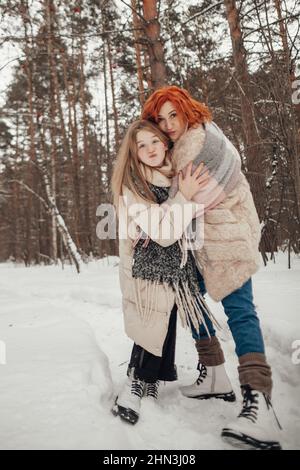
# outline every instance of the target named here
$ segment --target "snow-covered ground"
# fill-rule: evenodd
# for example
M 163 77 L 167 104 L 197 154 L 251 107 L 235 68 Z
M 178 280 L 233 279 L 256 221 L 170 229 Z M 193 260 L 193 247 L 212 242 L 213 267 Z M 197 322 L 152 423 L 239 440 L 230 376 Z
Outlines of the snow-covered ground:
M 179 391 L 179 384 L 189 383 L 197 377 L 196 364 L 196 353 L 191 335 L 179 325 L 176 358 L 180 381 L 162 386 L 160 398 L 156 404 L 143 399 L 140 420 L 136 426 L 128 425 L 112 415 L 110 410 L 114 397 L 124 382 L 132 342 L 124 335 L 118 275 L 117 258 L 90 263 L 79 276 L 73 267 L 38 267 L 26 268 L 8 263 L 0 264 L 0 449 L 193 449 L 231 449 L 220 439 L 220 429 L 240 412 L 239 384 L 237 378 L 237 362 L 232 341 L 221 305 L 208 302 L 225 328 L 221 335 L 222 344 L 227 358 L 227 369 L 239 399 L 238 403 L 228 403 L 216 400 L 200 401 L 184 398 Z M 300 449 L 300 365 L 292 361 L 292 357 L 300 359 L 300 355 L 292 348 L 294 340 L 299 340 L 298 349 L 300 349 L 300 258 L 293 258 L 293 269 L 288 271 L 286 255 L 280 254 L 275 264 L 271 263 L 254 276 L 255 300 L 263 328 L 268 358 L 273 368 L 274 389 L 273 401 L 276 412 L 283 427 L 282 444 L 285 449 Z

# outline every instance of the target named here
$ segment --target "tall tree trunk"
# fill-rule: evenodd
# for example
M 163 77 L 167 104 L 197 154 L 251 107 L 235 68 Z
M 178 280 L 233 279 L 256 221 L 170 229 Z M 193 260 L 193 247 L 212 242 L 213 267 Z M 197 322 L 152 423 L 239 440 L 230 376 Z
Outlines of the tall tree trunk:
M 300 176 L 299 161 L 300 139 L 300 104 L 293 104 L 290 98 L 290 103 L 292 115 L 290 134 L 290 145 L 293 162 L 292 166 L 298 210 L 298 217 L 300 214 Z M 276 10 L 279 21 L 279 27 L 281 40 L 284 53 L 284 58 L 286 66 L 286 71 L 285 75 L 287 79 L 286 81 L 289 88 L 289 96 L 291 97 L 293 93 L 292 83 L 295 81 L 295 70 L 290 59 L 290 51 L 288 43 L 287 33 L 283 18 L 282 19 L 281 0 L 274 0 Z
M 20 194 L 20 186 L 14 183 L 12 185 L 12 198 L 13 230 L 12 238 L 13 240 L 13 254 L 14 258 L 17 262 L 21 260 L 22 232 L 21 221 L 22 221 L 21 214 L 21 209 L 22 205 L 20 203 L 21 199 Z M 19 140 L 19 116 L 17 112 L 16 119 L 16 138 L 15 159 L 18 163 L 20 157 Z M 18 175 L 19 171 L 19 165 L 20 164 L 16 163 L 14 169 L 14 174 Z
M 63 50 L 61 54 L 63 70 L 63 76 L 67 99 L 68 109 L 68 125 L 71 142 L 70 150 L 71 160 L 69 163 L 69 171 L 72 176 L 72 183 L 74 199 L 75 202 L 73 206 L 74 210 L 74 235 L 77 246 L 81 247 L 79 237 L 78 235 L 80 223 L 80 193 L 81 189 L 80 186 L 79 167 L 80 165 L 79 160 L 78 139 L 76 123 L 75 87 L 75 86 L 71 77 L 67 62 L 65 51 Z
M 226 9 L 226 15 L 230 30 L 232 44 L 233 56 L 240 99 L 241 114 L 243 131 L 245 140 L 245 153 L 247 164 L 247 177 L 249 181 L 255 202 L 260 218 L 262 218 L 264 210 L 264 202 L 263 198 L 264 186 L 264 172 L 262 166 L 262 161 L 260 151 L 260 138 L 258 132 L 254 114 L 254 108 L 246 57 L 246 51 L 243 42 L 243 38 L 240 24 L 239 11 L 237 8 L 235 0 L 224 0 L 224 4 Z
M 111 179 L 112 171 L 112 163 L 110 157 L 110 143 L 109 122 L 109 118 L 108 95 L 107 91 L 108 85 L 107 75 L 106 52 L 105 43 L 103 40 L 102 50 L 103 64 L 104 86 L 105 109 L 106 134 L 106 138 L 107 168 L 107 188 Z
M 144 27 L 147 40 L 150 60 L 151 77 L 152 85 L 154 89 L 167 85 L 167 76 L 164 58 L 164 51 L 161 37 L 160 36 L 160 24 L 158 20 L 157 0 L 143 0 L 143 8 L 145 23 Z
M 88 120 L 86 99 L 85 92 L 85 76 L 84 65 L 83 42 L 82 36 L 80 33 L 79 43 L 80 41 L 80 52 L 79 56 L 80 72 L 80 83 L 79 94 L 82 118 L 83 144 L 84 177 L 84 228 L 86 236 L 85 237 L 85 249 L 88 254 L 92 251 L 91 234 L 90 202 L 89 192 L 90 184 L 90 158 L 89 154 L 88 131 Z
M 50 78 L 50 94 L 49 98 L 50 106 L 50 127 L 51 149 L 50 156 L 51 178 L 51 193 L 56 204 L 57 179 L 56 176 L 57 152 L 57 145 L 56 141 L 57 135 L 56 127 L 57 105 L 57 97 L 55 91 L 55 65 L 53 51 L 53 16 L 52 14 L 55 8 L 54 5 L 53 0 L 44 0 L 45 15 L 47 35 L 47 49 Z M 52 214 L 51 224 L 52 230 L 51 229 L 52 238 L 51 236 L 52 248 L 52 257 L 55 263 L 57 263 L 57 255 L 58 251 L 56 219 L 54 214 Z
M 139 42 L 140 38 L 140 34 L 139 30 L 141 27 L 140 21 L 136 12 L 137 4 L 136 0 L 131 0 L 131 3 L 133 15 L 134 38 L 134 44 L 136 56 L 137 72 L 138 82 L 139 96 L 139 100 L 142 107 L 145 102 L 145 91 L 143 81 L 143 74 L 141 54 L 141 46 Z
M 28 2 L 25 0 L 21 0 L 20 10 L 22 19 L 25 39 L 24 45 L 25 59 L 25 66 L 24 68 L 27 81 L 27 98 L 29 114 L 28 119 L 29 147 L 29 155 L 30 161 L 34 162 L 36 159 L 35 138 L 34 123 L 33 119 L 34 109 L 33 94 L 34 96 L 33 85 L 33 62 L 31 58 L 31 52 L 32 46 L 28 34 L 28 21 L 29 13 Z M 27 202 L 25 222 L 26 224 L 26 246 L 24 246 L 24 255 L 25 264 L 27 265 L 31 263 L 33 255 L 32 242 L 33 237 L 32 224 L 32 220 L 34 220 L 34 210 L 33 205 L 34 203 L 31 195 L 28 195 Z M 26 182 L 32 188 L 34 184 L 34 171 L 32 165 L 27 165 L 28 171 L 27 169 Z
M 119 130 L 118 117 L 118 113 L 116 104 L 115 87 L 113 71 L 112 65 L 112 60 L 111 43 L 109 37 L 107 37 L 107 48 L 109 65 L 110 77 L 111 86 L 112 104 L 114 118 L 115 140 L 115 145 L 117 149 L 119 146 L 120 141 Z

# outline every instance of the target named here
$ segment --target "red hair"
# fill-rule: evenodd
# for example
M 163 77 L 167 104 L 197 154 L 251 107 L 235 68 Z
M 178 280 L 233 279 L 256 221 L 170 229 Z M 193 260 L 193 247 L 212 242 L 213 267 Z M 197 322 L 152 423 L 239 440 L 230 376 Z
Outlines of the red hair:
M 165 102 L 170 101 L 175 106 L 176 110 L 181 118 L 183 117 L 187 120 L 189 128 L 196 124 L 201 124 L 208 121 L 208 122 L 212 120 L 212 115 L 208 107 L 204 104 L 192 98 L 188 91 L 182 88 L 175 86 L 167 86 L 158 89 L 147 99 L 144 105 L 141 118 L 152 121 L 156 123 L 158 122 L 158 115 L 161 108 Z

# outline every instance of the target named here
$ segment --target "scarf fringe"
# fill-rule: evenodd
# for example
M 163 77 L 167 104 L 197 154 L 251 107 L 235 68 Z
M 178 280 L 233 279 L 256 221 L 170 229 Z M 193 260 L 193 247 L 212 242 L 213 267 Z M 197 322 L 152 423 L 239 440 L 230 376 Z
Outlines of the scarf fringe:
M 165 282 L 146 280 L 142 280 L 139 278 L 134 278 L 134 288 L 135 300 L 137 308 L 144 326 L 161 319 L 161 312 L 157 311 L 159 289 L 164 288 L 167 304 L 168 313 L 172 307 L 170 296 L 170 287 L 173 288 L 175 295 L 175 303 L 178 309 L 178 313 L 183 327 L 188 328 L 192 331 L 193 327 L 197 332 L 201 324 L 203 324 L 209 337 L 211 336 L 205 321 L 204 314 L 206 315 L 217 329 L 221 330 L 223 329 L 210 310 L 203 297 L 200 292 L 196 297 L 191 292 L 188 283 L 178 283 L 170 285 Z M 142 287 L 145 292 L 145 305 L 143 305 L 141 294 Z
M 178 306 L 178 310 L 181 321 L 182 327 L 192 329 L 192 326 L 198 331 L 200 325 L 203 324 L 209 337 L 210 337 L 210 333 L 205 321 L 204 314 L 206 314 L 209 319 L 212 323 L 219 331 L 223 328 L 221 326 L 210 310 L 201 293 L 196 296 L 192 294 L 189 287 L 187 283 L 183 283 L 180 287 L 178 284 L 175 286 L 175 301 Z
M 186 232 L 184 232 L 181 239 L 178 240 L 178 242 L 182 255 L 180 266 L 180 270 L 184 267 L 188 260 L 188 251 L 189 249 L 195 258 L 195 253 L 194 255 L 195 250 L 193 245 L 194 241 L 190 239 Z
M 178 242 L 180 249 L 182 253 L 182 256 L 180 265 L 180 269 L 182 269 L 185 265 L 187 262 L 187 243 L 186 238 L 184 233 L 182 237 L 182 238 L 178 240 Z

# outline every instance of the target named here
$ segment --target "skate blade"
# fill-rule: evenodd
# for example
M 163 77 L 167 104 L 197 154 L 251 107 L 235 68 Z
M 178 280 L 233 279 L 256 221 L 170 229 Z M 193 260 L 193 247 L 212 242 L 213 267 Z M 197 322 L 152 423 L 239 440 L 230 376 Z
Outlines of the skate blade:
M 125 408 L 120 406 L 116 403 L 111 410 L 111 411 L 114 416 L 118 416 L 124 421 L 130 424 L 135 425 L 139 418 L 139 416 L 136 412 L 129 408 Z
M 260 441 L 253 438 L 242 433 L 237 433 L 231 430 L 223 429 L 221 436 L 224 441 L 229 444 L 240 449 L 247 450 L 282 450 L 280 443 L 276 441 Z
M 188 398 L 192 398 L 200 400 L 205 400 L 213 398 L 220 399 L 230 402 L 234 402 L 236 401 L 236 397 L 234 392 L 229 392 L 231 393 L 219 394 L 204 394 L 197 396 L 192 396 L 194 397 L 188 396 L 186 397 Z

